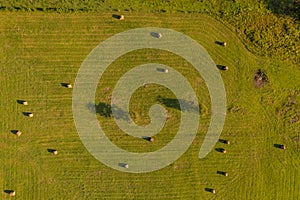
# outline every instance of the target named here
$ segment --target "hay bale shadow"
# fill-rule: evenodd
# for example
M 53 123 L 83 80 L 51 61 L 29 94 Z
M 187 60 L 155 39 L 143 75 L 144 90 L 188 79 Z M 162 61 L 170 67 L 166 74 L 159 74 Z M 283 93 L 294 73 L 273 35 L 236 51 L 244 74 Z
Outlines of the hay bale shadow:
M 11 130 L 12 135 L 13 134 L 17 134 L 18 130 Z
M 223 70 L 224 71 L 228 70 L 228 67 L 223 65 L 216 65 L 219 70 Z
M 24 100 L 17 100 L 17 103 L 23 105 L 25 101 L 26 102 L 25 100 Z
M 47 151 L 50 153 L 53 153 L 57 150 L 55 149 L 49 149 L 48 147 Z
M 222 171 L 217 171 L 217 174 L 223 175 L 225 173 Z
M 66 88 L 68 87 L 68 83 L 61 83 L 62 88 L 63 87 L 67 87 Z
M 215 193 L 215 190 L 212 188 L 206 188 L 204 189 L 206 192 Z
M 221 153 L 225 153 L 227 151 L 223 148 L 215 148 L 216 151 Z
M 15 191 L 13 190 L 4 190 L 4 193 L 9 194 Z
M 223 44 L 227 44 L 225 42 L 217 41 L 215 41 L 215 44 L 222 46 L 226 46 Z
M 124 168 L 126 168 L 127 164 L 125 163 L 118 163 L 118 166 Z
M 22 112 L 23 115 L 28 117 L 33 113 L 30 112 Z
M 143 139 L 149 142 L 153 142 L 153 138 L 148 136 L 142 136 L 142 140 Z
M 113 18 L 120 20 L 122 17 L 122 15 L 113 14 L 112 17 Z
M 227 140 L 221 139 L 219 139 L 219 143 L 220 142 L 224 144 L 229 144 L 231 143 Z
M 155 69 L 159 72 L 166 73 L 168 72 L 168 69 L 162 68 L 157 68 Z
M 228 176 L 228 173 L 223 171 L 217 171 L 217 175 L 218 174 L 225 176 Z
M 67 88 L 72 88 L 73 86 L 69 83 L 61 83 L 61 86 Z
M 157 38 L 161 38 L 162 35 L 159 33 L 155 32 L 151 32 L 150 35 L 153 37 Z
M 273 146 L 276 148 L 282 149 L 286 149 L 286 146 L 282 144 L 274 144 Z

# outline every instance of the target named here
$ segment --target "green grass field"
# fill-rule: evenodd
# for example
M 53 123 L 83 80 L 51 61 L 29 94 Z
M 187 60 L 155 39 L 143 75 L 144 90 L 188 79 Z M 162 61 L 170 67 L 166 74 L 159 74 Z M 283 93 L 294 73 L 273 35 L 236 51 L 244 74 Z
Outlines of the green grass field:
M 16 199 L 171 199 L 299 199 L 300 195 L 300 135 L 300 83 L 299 63 L 278 57 L 263 57 L 249 53 L 247 44 L 242 36 L 238 36 L 232 27 L 205 15 L 184 13 L 152 13 L 126 12 L 124 22 L 112 18 L 112 12 L 92 13 L 72 13 L 66 14 L 48 13 L 4 12 L 0 13 L 0 114 L 0 126 L 1 168 L 0 173 L 1 199 L 11 198 L 3 190 L 16 190 Z M 209 94 L 204 81 L 186 61 L 167 52 L 146 49 L 129 53 L 116 60 L 103 75 L 97 88 L 96 102 L 110 104 L 109 99 L 114 86 L 123 73 L 137 65 L 150 62 L 163 63 L 178 70 L 188 79 L 196 92 L 201 106 L 201 119 L 197 136 L 187 152 L 171 165 L 158 171 L 140 174 L 123 173 L 109 168 L 94 158 L 85 148 L 81 142 L 75 128 L 72 111 L 72 90 L 62 87 L 61 83 L 74 82 L 80 65 L 93 48 L 112 35 L 127 30 L 141 27 L 161 27 L 173 29 L 188 35 L 206 48 L 216 64 L 229 65 L 229 71 L 220 71 L 226 88 L 228 109 L 224 129 L 220 138 L 231 140 L 230 146 L 218 142 L 214 148 L 226 148 L 228 154 L 223 154 L 213 150 L 203 160 L 197 157 L 210 121 L 210 103 Z M 120 147 L 133 152 L 147 152 L 159 149 L 173 139 L 178 127 L 180 111 L 167 107 L 171 115 L 164 129 L 156 135 L 154 143 L 135 139 L 122 133 L 111 118 L 98 115 L 99 122 L 111 140 Z M 130 108 L 136 123 L 143 125 L 149 122 L 147 112 L 150 106 L 156 103 L 159 95 L 170 98 L 175 96 L 168 90 L 155 85 L 140 89 L 133 96 Z M 255 88 L 253 82 L 254 76 L 258 69 L 264 70 L 270 82 L 261 88 Z M 273 144 L 286 144 L 287 150 L 276 149 Z M 34 113 L 34 118 L 25 117 L 22 112 L 30 111 Z M 229 172 L 228 178 L 217 174 L 217 170 Z M 16 129 L 24 133 L 19 137 L 9 132 Z M 18 104 L 16 100 L 27 100 L 29 105 L 25 106 Z M 215 41 L 224 41 L 228 44 L 226 48 L 216 44 Z M 216 188 L 216 194 L 208 193 L 204 188 Z M 47 149 L 58 149 L 58 155 L 50 154 Z M 297 119 L 293 124 L 292 119 Z

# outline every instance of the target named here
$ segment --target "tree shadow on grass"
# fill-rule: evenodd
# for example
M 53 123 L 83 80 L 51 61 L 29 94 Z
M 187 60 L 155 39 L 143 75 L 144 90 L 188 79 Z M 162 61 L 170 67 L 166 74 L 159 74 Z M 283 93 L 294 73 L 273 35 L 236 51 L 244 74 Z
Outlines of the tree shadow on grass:
M 90 103 L 87 105 L 88 109 L 92 112 L 97 112 L 95 113 L 101 116 L 106 118 L 110 118 L 114 117 L 115 119 L 119 119 L 127 121 L 129 121 L 129 114 L 125 111 L 124 111 L 116 106 L 115 105 L 111 106 L 110 104 L 106 104 L 106 103 L 101 102 L 99 103 L 94 105 L 91 103 Z M 113 114 L 114 112 L 114 116 Z
M 199 104 L 198 106 L 193 103 L 195 102 L 185 100 L 183 99 L 168 98 L 164 98 L 160 96 L 157 99 L 158 102 L 166 106 L 167 107 L 176 109 L 180 111 L 187 112 L 185 111 L 199 113 L 201 112 L 201 107 Z M 182 108 L 181 106 L 182 104 Z

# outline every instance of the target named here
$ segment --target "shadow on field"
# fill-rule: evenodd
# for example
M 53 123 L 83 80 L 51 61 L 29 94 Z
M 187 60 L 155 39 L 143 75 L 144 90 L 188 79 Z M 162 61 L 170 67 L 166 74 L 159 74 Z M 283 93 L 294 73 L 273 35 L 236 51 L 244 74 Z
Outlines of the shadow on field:
M 227 151 L 223 148 L 215 148 L 216 151 L 222 153 L 226 152 Z
M 50 153 L 55 153 L 53 152 L 57 150 L 53 149 L 49 149 L 48 147 L 47 151 Z
M 161 34 L 156 32 L 151 32 L 150 34 L 152 37 L 159 38 L 161 37 Z
M 25 104 L 23 103 L 27 101 L 24 100 L 17 100 L 17 103 L 20 104 Z
M 224 42 L 219 41 L 215 41 L 215 44 L 219 45 L 224 46 Z
M 198 113 L 202 112 L 201 111 L 201 107 L 199 104 L 198 107 L 193 103 L 195 102 L 185 100 L 183 99 L 165 98 L 164 98 L 160 96 L 157 99 L 158 102 L 166 106 L 167 107 L 177 109 L 177 110 L 185 112 L 186 111 Z M 181 106 L 182 104 L 182 108 Z
M 222 143 L 226 144 L 230 144 L 229 140 L 219 139 L 219 142 Z
M 114 14 L 113 13 L 112 18 L 119 19 L 120 20 L 121 19 L 121 15 Z
M 23 115 L 29 117 L 31 116 L 29 115 L 33 113 L 30 112 L 22 112 Z
M 127 112 L 122 110 L 122 109 L 115 106 L 111 106 L 110 104 L 106 104 L 106 103 L 101 102 L 99 103 L 94 105 L 91 103 L 90 103 L 87 105 L 88 109 L 92 112 L 96 112 L 96 114 L 98 114 L 103 117 L 107 118 L 111 118 L 113 117 L 116 119 L 121 119 L 127 121 L 129 120 L 129 115 Z M 113 110 L 114 112 L 114 116 L 113 115 Z
M 17 134 L 18 130 L 11 130 L 12 135 L 13 134 Z
M 142 136 L 142 139 L 147 140 L 145 141 L 151 142 L 152 140 L 151 141 L 152 137 L 146 136 Z
M 282 149 L 286 149 L 286 146 L 282 144 L 274 144 L 274 147 L 277 148 Z
M 127 167 L 126 166 L 126 163 L 118 163 L 118 167 L 119 166 L 123 168 Z
M 225 68 L 227 67 L 223 65 L 216 65 L 219 70 L 224 70 L 224 71 L 228 69 L 229 68 Z
M 204 190 L 207 192 L 214 193 L 214 189 L 210 188 L 205 188 Z
M 64 87 L 68 88 L 69 83 L 61 83 L 61 86 Z
M 100 102 L 99 104 L 95 104 L 95 105 L 91 103 L 90 102 L 87 106 L 90 111 L 95 112 L 101 116 L 103 117 L 110 118 L 112 117 L 112 110 L 111 105 L 104 103 Z
M 281 15 L 286 15 L 294 18 L 300 20 L 300 1 L 298 0 L 265 0 L 269 10 L 271 10 L 274 14 Z
M 217 171 L 217 174 L 225 176 L 228 176 L 228 173 L 223 171 Z
M 4 193 L 9 194 L 15 190 L 4 190 Z

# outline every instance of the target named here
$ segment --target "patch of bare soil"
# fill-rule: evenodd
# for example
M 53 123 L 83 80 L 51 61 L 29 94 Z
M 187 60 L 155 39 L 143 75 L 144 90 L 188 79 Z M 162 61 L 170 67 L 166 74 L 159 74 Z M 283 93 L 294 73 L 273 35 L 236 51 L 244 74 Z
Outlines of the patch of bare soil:
M 260 69 L 256 72 L 256 73 L 254 77 L 254 86 L 258 88 L 260 88 L 264 86 L 266 82 L 267 83 L 268 82 L 268 78 L 266 74 Z

